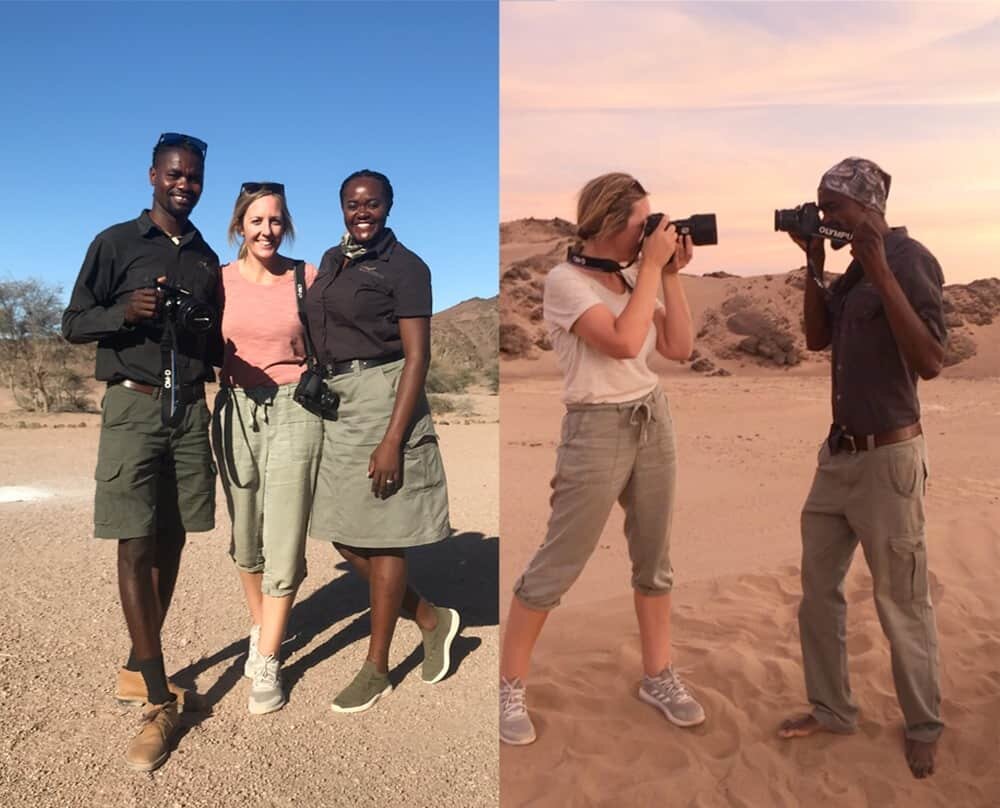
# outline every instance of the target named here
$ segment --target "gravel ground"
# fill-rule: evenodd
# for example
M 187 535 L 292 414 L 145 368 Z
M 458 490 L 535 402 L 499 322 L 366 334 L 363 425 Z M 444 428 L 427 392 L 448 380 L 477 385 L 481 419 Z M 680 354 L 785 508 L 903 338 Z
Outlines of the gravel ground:
M 92 474 L 100 422 L 97 416 L 0 416 L 0 487 L 26 486 L 53 494 L 46 499 L 0 503 L 0 537 L 3 559 L 0 586 L 0 805 L 5 806 L 337 806 L 494 806 L 498 804 L 498 757 L 496 723 L 498 430 L 495 397 L 476 396 L 478 419 L 439 427 L 450 488 L 455 536 L 448 541 L 411 552 L 411 579 L 433 601 L 459 609 L 464 627 L 454 646 L 452 674 L 436 686 L 420 681 L 420 632 L 414 624 L 401 620 L 393 644 L 390 674 L 396 689 L 372 710 L 352 717 L 333 713 L 329 702 L 364 662 L 369 628 L 366 590 L 327 543 L 309 542 L 309 575 L 300 592 L 282 654 L 291 698 L 283 710 L 263 717 L 247 714 L 248 681 L 241 678 L 249 620 L 228 550 L 228 526 L 221 491 L 216 531 L 190 536 L 163 639 L 168 671 L 180 684 L 197 687 L 210 710 L 184 714 L 182 730 L 168 763 L 152 774 L 133 773 L 125 766 L 122 753 L 138 726 L 139 710 L 119 706 L 112 697 L 115 671 L 129 649 L 117 594 L 114 542 L 92 540 Z

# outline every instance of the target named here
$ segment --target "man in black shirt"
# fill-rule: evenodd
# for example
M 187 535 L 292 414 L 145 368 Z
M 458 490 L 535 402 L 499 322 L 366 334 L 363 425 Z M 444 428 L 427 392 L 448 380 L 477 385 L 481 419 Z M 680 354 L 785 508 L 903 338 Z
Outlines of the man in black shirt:
M 118 540 L 118 576 L 121 601 L 132 644 L 128 662 L 118 673 L 116 696 L 122 702 L 147 703 L 142 731 L 131 742 L 125 756 L 129 767 L 146 772 L 164 763 L 186 693 L 166 680 L 159 634 L 171 599 L 187 531 L 210 531 L 214 525 L 215 472 L 208 439 L 209 414 L 204 399 L 204 382 L 214 380 L 213 365 L 221 364 L 221 340 L 217 312 L 213 322 L 187 320 L 173 304 L 195 299 L 209 305 L 209 318 L 218 307 L 219 260 L 188 219 L 201 194 L 206 144 L 191 136 L 167 133 L 156 144 L 149 173 L 154 203 L 136 219 L 112 226 L 98 235 L 90 246 L 62 321 L 65 338 L 74 343 L 97 341 L 96 378 L 109 384 L 102 403 L 102 423 L 96 475 L 95 537 Z
M 894 682 L 905 720 L 906 758 L 913 774 L 920 779 L 933 773 L 937 740 L 942 730 L 936 627 L 928 584 L 923 498 L 928 468 L 916 389 L 918 378 L 933 379 L 942 368 L 946 336 L 942 300 L 943 273 L 933 255 L 902 228 L 890 228 L 884 217 L 890 176 L 869 160 L 849 157 L 823 174 L 817 198 L 826 226 L 853 232 L 851 266 L 826 292 L 820 285 L 825 255 L 822 239 L 793 238 L 807 253 L 816 278 L 807 278 L 804 308 L 807 347 L 813 351 L 832 346 L 833 427 L 820 452 L 816 474 L 801 516 L 803 597 L 798 614 L 810 713 L 786 720 L 778 733 L 790 739 L 823 731 L 846 733 L 856 731 L 857 712 L 847 677 L 846 616 L 843 581 L 859 541 L 871 570 L 877 614 L 891 647 Z

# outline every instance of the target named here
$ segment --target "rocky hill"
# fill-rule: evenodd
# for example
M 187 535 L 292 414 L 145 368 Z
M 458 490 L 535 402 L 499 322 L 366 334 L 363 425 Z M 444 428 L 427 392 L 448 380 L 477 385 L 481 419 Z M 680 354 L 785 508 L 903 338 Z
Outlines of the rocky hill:
M 431 330 L 433 366 L 435 370 L 471 377 L 471 381 L 489 383 L 496 377 L 497 369 L 498 297 L 487 298 L 473 298 L 462 302 L 433 316 Z
M 818 368 L 828 361 L 829 351 L 818 353 L 806 351 L 802 326 L 802 292 L 806 279 L 804 267 L 784 273 L 743 278 L 719 270 L 702 276 L 682 276 L 696 326 L 696 350 L 689 367 L 694 371 L 725 376 L 742 368 L 784 368 L 814 364 Z M 564 220 L 525 219 L 500 224 L 500 356 L 506 359 L 538 357 L 551 348 L 542 318 L 542 296 L 545 273 L 565 258 L 567 248 L 574 241 L 572 225 Z M 1000 331 L 1000 279 L 992 278 L 945 286 L 945 309 L 950 336 L 946 365 L 978 375 L 996 367 L 995 357 Z

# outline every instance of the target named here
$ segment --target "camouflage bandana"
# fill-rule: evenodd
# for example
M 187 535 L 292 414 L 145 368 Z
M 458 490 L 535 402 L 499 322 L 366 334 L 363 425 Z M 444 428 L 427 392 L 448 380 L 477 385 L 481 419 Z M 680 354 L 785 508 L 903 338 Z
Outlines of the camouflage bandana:
M 357 243 L 349 233 L 345 233 L 342 238 L 340 245 L 343 255 L 351 261 L 369 252 L 369 248 Z
M 891 182 L 891 176 L 870 160 L 857 157 L 848 157 L 831 168 L 822 176 L 819 187 L 842 194 L 867 207 L 872 208 L 884 215 L 887 197 Z

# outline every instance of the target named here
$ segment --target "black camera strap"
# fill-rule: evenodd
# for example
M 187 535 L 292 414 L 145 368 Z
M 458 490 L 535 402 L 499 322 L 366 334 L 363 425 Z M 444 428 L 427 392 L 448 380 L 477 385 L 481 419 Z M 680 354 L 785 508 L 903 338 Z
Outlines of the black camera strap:
M 170 317 L 164 318 L 163 333 L 160 343 L 161 361 L 161 374 L 162 382 L 160 398 L 161 402 L 161 420 L 164 426 L 174 428 L 180 425 L 184 414 L 184 407 L 179 404 L 179 381 L 177 371 L 177 344 L 175 327 Z
M 318 367 L 318 361 L 314 344 L 312 340 L 308 323 L 308 318 L 305 311 L 304 303 L 306 292 L 305 261 L 297 261 L 294 266 L 294 276 L 298 315 L 302 325 L 306 350 L 307 367 L 315 371 Z

